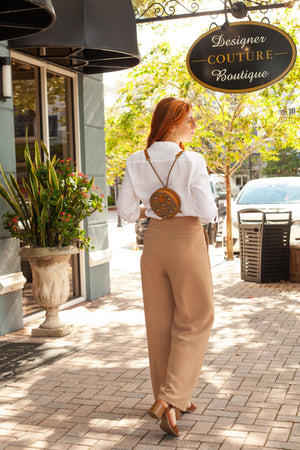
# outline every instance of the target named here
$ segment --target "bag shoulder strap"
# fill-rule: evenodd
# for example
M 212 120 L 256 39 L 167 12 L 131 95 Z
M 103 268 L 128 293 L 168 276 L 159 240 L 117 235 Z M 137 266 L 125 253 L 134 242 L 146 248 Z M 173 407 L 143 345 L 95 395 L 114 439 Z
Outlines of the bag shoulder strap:
M 149 163 L 152 168 L 165 189 L 168 186 L 169 178 L 172 170 L 177 160 L 181 155 L 184 151 L 185 150 L 182 150 L 176 154 L 175 158 L 172 164 L 168 173 L 166 184 L 164 183 L 157 172 L 150 159 L 149 153 L 148 152 L 146 148 L 144 151 L 146 159 Z

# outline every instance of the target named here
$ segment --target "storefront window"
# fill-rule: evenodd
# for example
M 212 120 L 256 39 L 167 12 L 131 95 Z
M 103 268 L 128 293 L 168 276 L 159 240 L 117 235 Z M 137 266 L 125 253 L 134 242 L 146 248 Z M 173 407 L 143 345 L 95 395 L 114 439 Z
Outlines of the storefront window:
M 75 148 L 73 129 L 73 120 L 74 112 L 72 88 L 73 78 L 49 70 L 45 67 L 14 60 L 12 65 L 15 136 L 15 143 L 17 167 L 17 179 L 21 187 L 21 179 L 25 174 L 24 148 L 26 143 L 26 134 L 32 157 L 34 153 L 34 142 L 43 140 L 47 145 L 52 158 L 55 154 L 58 159 L 64 159 L 71 158 L 74 162 Z M 26 259 L 22 259 L 21 264 L 22 271 L 27 280 L 23 290 L 23 314 L 26 316 L 41 309 L 33 300 L 31 283 L 32 281 L 30 265 Z M 70 299 L 80 296 L 79 255 L 73 255 L 71 259 L 70 274 Z
M 28 141 L 31 151 L 33 151 L 35 139 L 41 140 L 41 116 L 39 82 L 39 68 L 27 64 L 15 61 L 14 60 L 12 73 L 13 85 L 14 116 L 15 134 L 16 161 L 17 165 L 17 176 L 18 182 L 24 176 L 25 172 L 24 149 L 26 141 L 26 133 L 27 131 Z
M 58 158 L 64 160 L 69 157 L 73 159 L 73 143 L 72 102 L 71 79 L 67 77 L 55 74 L 56 73 L 47 72 L 47 87 L 48 109 L 50 155 L 56 154 Z

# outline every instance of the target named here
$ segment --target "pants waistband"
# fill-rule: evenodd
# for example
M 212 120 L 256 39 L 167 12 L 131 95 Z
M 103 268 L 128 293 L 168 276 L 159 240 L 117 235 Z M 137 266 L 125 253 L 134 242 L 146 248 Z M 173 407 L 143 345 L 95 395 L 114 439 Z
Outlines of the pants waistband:
M 169 219 L 158 219 L 150 218 L 149 227 L 153 229 L 168 230 L 174 230 L 178 229 L 195 227 L 195 228 L 199 229 L 199 227 L 202 227 L 202 223 L 200 219 L 198 217 L 190 216 L 179 216 L 181 217 L 176 217 Z

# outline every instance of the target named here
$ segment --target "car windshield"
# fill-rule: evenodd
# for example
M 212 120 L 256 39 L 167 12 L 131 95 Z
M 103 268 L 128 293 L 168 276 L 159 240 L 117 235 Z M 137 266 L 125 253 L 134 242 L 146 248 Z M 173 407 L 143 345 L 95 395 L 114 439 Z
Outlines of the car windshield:
M 285 183 L 275 184 L 275 183 L 266 185 L 258 184 L 246 185 L 244 190 L 241 194 L 237 202 L 239 204 L 268 204 L 289 203 L 293 203 L 300 202 L 300 185 Z

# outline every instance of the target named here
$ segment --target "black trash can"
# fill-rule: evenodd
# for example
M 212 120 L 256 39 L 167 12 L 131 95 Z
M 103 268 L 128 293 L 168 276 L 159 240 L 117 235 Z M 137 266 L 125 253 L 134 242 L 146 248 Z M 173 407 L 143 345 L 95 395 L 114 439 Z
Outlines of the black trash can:
M 258 282 L 263 283 L 289 280 L 289 245 L 291 221 L 291 211 L 278 211 L 280 210 L 266 212 L 256 209 L 245 209 L 238 212 L 241 270 L 241 278 L 246 281 Z

